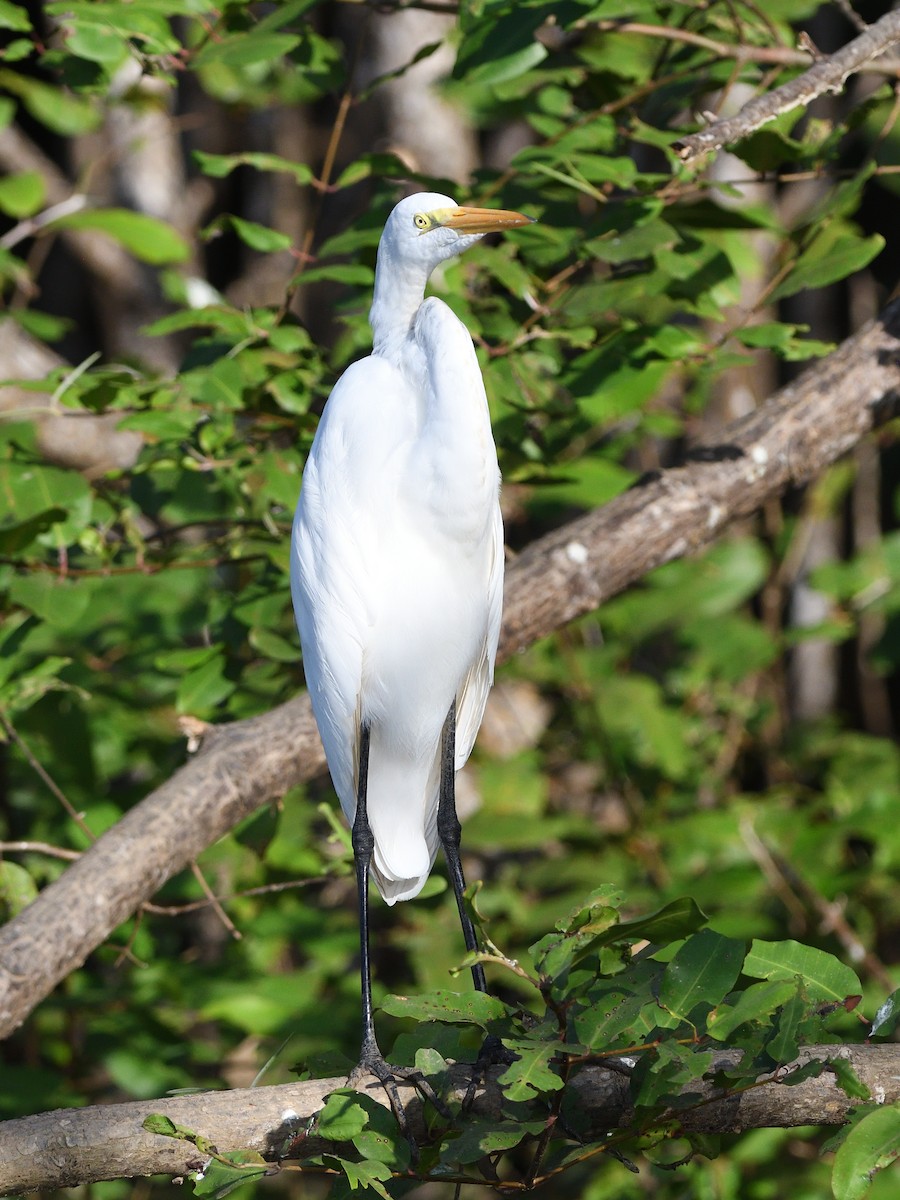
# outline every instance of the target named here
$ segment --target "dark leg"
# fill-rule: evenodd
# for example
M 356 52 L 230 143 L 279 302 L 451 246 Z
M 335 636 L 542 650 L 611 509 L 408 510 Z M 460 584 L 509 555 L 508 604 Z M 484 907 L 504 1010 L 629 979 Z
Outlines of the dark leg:
M 374 840 L 367 814 L 367 789 L 370 735 L 370 728 L 364 724 L 360 731 L 359 770 L 356 811 L 351 836 L 357 879 L 360 937 L 360 964 L 362 1003 L 362 1042 L 359 1064 L 350 1075 L 349 1084 L 354 1087 L 368 1074 L 374 1075 L 384 1087 L 399 1125 L 410 1145 L 413 1161 L 418 1158 L 418 1149 L 409 1129 L 406 1113 L 397 1088 L 397 1079 L 410 1079 L 424 1098 L 432 1101 L 442 1114 L 448 1115 L 447 1109 L 421 1074 L 413 1068 L 395 1067 L 386 1062 L 378 1046 L 374 1028 L 369 945 L 368 894 L 368 877 L 374 846 Z
M 372 1006 L 369 941 L 368 894 L 368 876 L 374 845 L 374 839 L 367 817 L 367 790 L 370 730 L 368 725 L 363 725 L 360 732 L 359 770 L 356 813 L 352 830 L 352 839 L 357 881 L 360 942 L 360 963 L 362 1006 L 362 1062 L 379 1053 L 375 1036 Z
M 448 869 L 456 900 L 465 944 L 468 951 L 473 952 L 477 950 L 477 942 L 474 928 L 465 906 L 463 896 L 465 882 L 460 858 L 461 828 L 456 811 L 455 792 L 455 744 L 456 702 L 454 699 L 443 726 L 441 748 L 441 771 L 437 827 L 440 841 L 448 863 Z M 487 986 L 483 966 L 479 963 L 471 967 L 474 986 L 478 991 L 487 992 Z
M 461 829 L 456 810 L 455 795 L 455 743 L 456 703 L 454 699 L 443 727 L 441 749 L 441 772 L 437 828 L 447 861 L 449 873 L 455 895 L 466 948 L 471 952 L 477 951 L 477 940 L 473 924 L 465 907 L 463 895 L 465 884 L 460 857 Z M 497 1036 L 489 1034 L 485 1039 L 477 1058 L 463 1105 L 463 1111 L 468 1111 L 474 1099 L 478 1083 L 483 1082 L 487 1068 L 492 1065 L 511 1063 L 513 1057 Z M 483 993 L 488 992 L 483 965 L 477 962 L 471 969 L 475 989 Z

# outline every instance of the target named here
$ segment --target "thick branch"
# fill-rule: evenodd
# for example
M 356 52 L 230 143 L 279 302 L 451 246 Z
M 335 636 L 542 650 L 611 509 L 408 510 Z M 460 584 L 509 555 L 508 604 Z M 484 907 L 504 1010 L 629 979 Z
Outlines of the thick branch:
M 195 1094 L 140 1102 L 55 1111 L 0 1123 L 0 1194 L 83 1184 L 99 1180 L 164 1173 L 177 1176 L 202 1167 L 209 1160 L 192 1143 L 146 1132 L 141 1123 L 151 1113 L 164 1113 L 177 1124 L 209 1140 L 221 1154 L 234 1149 L 255 1149 L 270 1161 L 283 1157 L 328 1093 L 346 1084 L 342 1078 L 275 1086 Z M 900 1101 L 900 1045 L 833 1046 L 806 1047 L 795 1062 L 760 1079 L 760 1085 L 726 1097 L 706 1079 L 690 1085 L 692 1105 L 677 1110 L 683 1127 L 694 1132 L 737 1133 L 752 1128 L 842 1124 L 855 1103 L 838 1086 L 832 1071 L 788 1087 L 781 1081 L 812 1060 L 845 1059 L 881 1104 Z M 572 1078 L 579 1108 L 590 1116 L 594 1137 L 634 1124 L 627 1075 L 591 1065 Z M 499 1119 L 502 1100 L 499 1088 L 493 1079 L 477 1097 L 474 1115 Z M 425 1135 L 417 1096 L 407 1088 L 403 1098 L 421 1140 Z M 742 1052 L 723 1048 L 716 1056 L 711 1073 L 736 1065 Z M 306 1137 L 289 1152 L 304 1157 L 319 1153 L 326 1144 Z M 453 1081 L 458 1101 L 463 1100 L 469 1069 L 456 1067 Z M 384 1090 L 372 1081 L 372 1095 L 385 1103 Z
M 892 44 L 900 40 L 900 11 L 894 11 L 881 18 L 839 51 L 815 63 L 811 68 L 780 87 L 756 97 L 745 105 L 735 116 L 716 121 L 707 128 L 675 142 L 675 148 L 682 160 L 690 164 L 704 154 L 740 140 L 783 113 L 808 104 L 823 94 L 840 92 L 849 76 L 858 71 Z
M 597 606 L 659 565 L 714 542 L 731 520 L 749 515 L 791 485 L 806 483 L 855 445 L 869 431 L 893 416 L 900 393 L 900 300 L 753 414 L 723 431 L 723 445 L 696 452 L 686 466 L 664 472 L 532 545 L 508 569 L 500 658 L 505 658 Z M 249 813 L 322 770 L 325 762 L 305 694 L 262 716 L 215 729 L 206 737 L 202 752 L 129 813 L 0 933 L 0 1037 L 14 1030 L 42 998 L 166 881 Z

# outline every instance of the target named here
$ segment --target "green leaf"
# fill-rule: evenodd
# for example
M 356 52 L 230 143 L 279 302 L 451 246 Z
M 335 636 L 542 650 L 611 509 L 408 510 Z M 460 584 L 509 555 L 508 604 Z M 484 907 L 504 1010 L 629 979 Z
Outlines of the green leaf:
M 28 14 L 20 5 L 13 3 L 9 0 L 0 0 L 0 27 L 18 32 L 30 32 L 32 27 Z
M 117 423 L 118 430 L 132 430 L 142 433 L 152 442 L 174 440 L 179 442 L 190 434 L 204 415 L 196 410 L 156 409 L 130 414 Z
M 78 692 L 79 690 L 66 681 L 59 678 L 60 672 L 73 661 L 67 656 L 47 655 L 41 659 L 37 665 L 13 675 L 4 686 L 0 695 L 0 701 L 12 713 L 24 712 L 49 692 L 71 691 Z
M 180 1128 L 167 1115 L 160 1113 L 151 1113 L 142 1122 L 142 1128 L 149 1132 L 157 1135 L 178 1138 L 183 1138 L 183 1131 L 179 1132 Z
M 167 1115 L 160 1113 L 148 1114 L 142 1123 L 143 1128 L 150 1132 L 155 1134 L 189 1142 L 196 1146 L 201 1153 L 210 1154 L 214 1149 L 209 1139 L 184 1126 L 172 1121 Z
M 559 1044 L 552 1042 L 517 1040 L 511 1047 L 518 1058 L 498 1077 L 506 1098 L 511 1101 L 521 1101 L 533 1099 L 535 1095 L 540 1095 L 561 1090 L 564 1085 L 559 1075 L 550 1065 L 550 1061 L 562 1048 Z
M 706 925 L 708 919 L 692 898 L 683 897 L 672 901 L 648 916 L 621 923 L 615 929 L 615 940 L 646 940 L 656 943 L 665 943 L 677 941 L 696 933 Z
M 673 1014 L 686 1022 L 697 1005 L 703 1003 L 714 1006 L 729 992 L 740 974 L 745 948 L 743 944 L 707 929 L 690 938 L 682 945 L 667 967 L 660 987 L 659 1004 Z
M 869 1114 L 850 1130 L 835 1156 L 832 1178 L 832 1189 L 835 1200 L 862 1200 L 877 1173 L 892 1164 L 900 1154 L 900 1105 L 892 1105 L 879 1108 Z
M 316 1117 L 316 1129 L 318 1134 L 329 1141 L 350 1141 L 363 1131 L 368 1123 L 368 1116 L 366 1111 L 358 1101 L 356 1093 L 353 1089 L 340 1089 L 329 1094 L 323 1107 Z
M 390 1114 L 386 1114 L 393 1124 L 393 1129 L 388 1132 L 381 1130 L 366 1129 L 352 1137 L 353 1145 L 364 1159 L 384 1164 L 391 1170 L 405 1170 L 410 1164 L 410 1149 L 409 1144 L 400 1132 L 397 1123 Z
M 290 236 L 257 223 L 231 215 L 228 220 L 240 238 L 253 249 L 263 252 L 272 252 L 288 249 L 293 244 Z
M 563 935 L 549 934 L 529 948 L 535 965 L 541 974 L 553 977 L 560 975 L 604 946 L 647 939 L 665 942 L 684 938 L 706 923 L 706 918 L 692 900 L 686 898 L 674 901 L 650 916 L 623 923 L 617 921 L 618 907 L 604 902 L 615 898 L 615 893 L 607 894 L 599 890 L 588 910 L 575 910 L 578 920 L 569 919 L 569 924 L 564 926 Z
M 797 1056 L 800 1042 L 800 1030 L 809 1005 L 808 1001 L 799 989 L 781 1009 L 775 1021 L 775 1033 L 766 1043 L 766 1051 L 776 1062 L 783 1063 L 790 1062 Z
M 486 1156 L 508 1150 L 518 1145 L 527 1137 L 539 1135 L 545 1127 L 545 1121 L 538 1121 L 470 1119 L 465 1124 L 460 1135 L 447 1141 L 442 1151 L 441 1160 L 449 1164 L 467 1164 L 477 1162 Z
M 176 702 L 178 712 L 201 717 L 212 715 L 214 709 L 234 691 L 236 683 L 225 676 L 226 662 L 223 652 L 219 651 L 209 658 L 201 665 L 184 676 L 178 688 Z
M 43 510 L 28 518 L 17 523 L 0 526 L 0 553 L 11 555 L 17 554 L 33 544 L 38 537 L 67 518 L 67 511 L 57 505 Z
M 741 992 L 734 1004 L 722 1004 L 708 1017 L 706 1030 L 709 1035 L 720 1041 L 727 1041 L 736 1029 L 746 1023 L 766 1023 L 780 1007 L 789 1001 L 796 991 L 796 981 L 792 979 L 782 979 L 753 984 Z
M 72 579 L 62 578 L 49 572 L 42 572 L 35 575 L 19 575 L 12 582 L 9 589 L 10 598 L 45 621 L 49 627 L 61 632 L 71 631 L 78 626 L 91 602 L 91 593 L 89 589 L 76 583 Z
M 791 979 L 797 976 L 801 978 L 811 999 L 843 1002 L 848 996 L 860 994 L 862 990 L 859 979 L 854 971 L 830 954 L 817 948 L 803 945 L 793 940 L 770 942 L 754 939 L 743 965 L 744 973 L 752 977 L 771 979 Z
M 44 178 L 37 172 L 28 171 L 10 175 L 0 178 L 0 211 L 13 218 L 20 219 L 33 215 L 40 209 L 44 202 L 46 190 Z
M 451 1023 L 470 1023 L 486 1028 L 489 1023 L 507 1015 L 507 1006 L 497 998 L 477 991 L 458 993 L 440 990 L 430 993 L 412 997 L 389 995 L 382 1002 L 381 1009 L 389 1015 L 423 1021 L 441 1021 Z
M 488 21 L 482 20 L 481 24 L 464 39 L 454 71 L 455 78 L 464 80 L 467 88 L 482 84 L 495 86 L 516 78 L 542 63 L 548 54 L 546 47 L 534 37 L 543 20 L 543 13 L 517 8 L 499 15 L 492 13 Z
M 73 53 L 89 61 L 114 68 L 129 57 L 130 47 L 123 34 L 103 23 L 93 23 L 81 18 L 73 27 L 66 40 L 67 48 Z
M 125 209 L 108 208 L 104 209 L 87 209 L 62 216 L 47 224 L 47 230 L 64 228 L 97 230 L 116 240 L 138 259 L 153 265 L 185 261 L 190 255 L 189 247 L 182 237 L 169 225 L 155 217 Z
M 392 1173 L 389 1167 L 383 1163 L 376 1161 L 353 1162 L 345 1159 L 336 1159 L 345 1175 L 351 1190 L 373 1191 L 385 1200 L 391 1200 L 390 1195 L 382 1184 L 391 1178 Z
M 294 162 L 271 153 L 255 152 L 248 152 L 226 155 L 215 154 L 195 150 L 192 155 L 203 173 L 216 178 L 225 177 L 238 167 L 244 165 L 266 172 L 281 172 L 291 174 L 299 185 L 310 183 L 314 177 L 312 169 L 304 163 Z
M 643 959 L 629 965 L 624 972 L 609 979 L 601 979 L 588 990 L 585 1008 L 577 1008 L 573 1023 L 576 1039 L 590 1050 L 603 1052 L 618 1048 L 620 1041 L 624 1047 L 633 1045 L 649 1032 L 655 1022 L 655 1017 L 648 1018 L 647 1005 L 654 1004 L 664 967 L 651 959 Z
M 66 46 L 75 53 L 91 61 L 114 67 L 131 52 L 131 43 L 136 41 L 147 54 L 160 55 L 177 55 L 183 47 L 171 28 L 170 17 L 187 16 L 199 10 L 192 0 L 128 0 L 119 3 L 109 0 L 99 4 L 96 0 L 55 0 L 45 6 L 48 12 L 55 16 L 66 31 Z
M 356 1092 L 356 1098 L 367 1114 L 367 1125 L 360 1133 L 353 1136 L 352 1140 L 355 1147 L 364 1158 L 385 1164 L 394 1171 L 404 1171 L 409 1168 L 411 1157 L 410 1145 L 400 1128 L 392 1110 L 368 1094 Z
M 74 328 L 76 323 L 69 318 L 57 316 L 34 309 L 18 309 L 10 314 L 11 319 L 15 320 L 25 331 L 41 341 L 52 342 L 58 341 L 69 331 Z
M 866 238 L 849 234 L 833 240 L 827 236 L 817 239 L 811 247 L 799 257 L 788 277 L 773 291 L 769 299 L 773 302 L 786 298 L 808 288 L 821 288 L 845 278 L 868 265 L 884 248 L 885 240 L 880 234 L 874 234 Z
M 808 332 L 809 327 L 804 325 L 796 325 L 780 322 L 770 322 L 749 326 L 735 332 L 735 338 L 748 347 L 771 349 L 788 361 L 803 361 L 829 353 L 834 347 L 834 343 L 796 336 L 800 333 Z
M 796 1086 L 810 1079 L 819 1078 L 829 1068 L 826 1060 L 811 1059 L 802 1066 L 785 1073 L 781 1073 L 778 1077 L 781 1086 Z
M 193 67 L 200 69 L 213 65 L 240 68 L 262 63 L 273 63 L 300 45 L 301 38 L 293 34 L 264 33 L 244 31 L 221 39 L 207 41 L 194 58 Z
M 296 663 L 299 658 L 299 645 L 265 628 L 255 628 L 250 631 L 248 639 L 251 646 L 267 657 L 279 662 L 289 662 Z
M 860 1078 L 847 1059 L 837 1056 L 830 1059 L 828 1065 L 835 1076 L 838 1085 L 850 1099 L 867 1100 L 871 1099 L 871 1093 L 868 1087 Z
M 0 921 L 8 921 L 15 917 L 37 897 L 38 893 L 37 885 L 27 870 L 16 863 L 0 859 Z
M 91 491 L 85 479 L 77 472 L 36 463 L 12 461 L 0 461 L 0 495 L 5 513 L 21 521 L 36 519 L 47 522 L 45 532 L 32 535 L 42 539 L 45 545 L 61 546 L 73 543 L 83 531 L 90 518 L 92 503 Z M 21 536 L 31 536 L 32 532 L 26 528 Z M 63 517 L 56 515 L 61 508 Z
M 60 135 L 67 136 L 78 135 L 95 129 L 103 119 L 100 109 L 89 102 L 76 97 L 63 89 L 54 87 L 41 81 L 21 75 L 7 69 L 0 69 L 0 89 L 5 89 L 19 98 L 25 108 L 34 119 Z

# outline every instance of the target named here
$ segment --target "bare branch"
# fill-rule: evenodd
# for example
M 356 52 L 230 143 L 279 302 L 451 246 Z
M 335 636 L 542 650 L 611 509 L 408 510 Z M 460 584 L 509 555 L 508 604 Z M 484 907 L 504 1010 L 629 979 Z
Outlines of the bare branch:
M 254 1149 L 269 1161 L 316 1155 L 326 1144 L 304 1133 L 327 1093 L 346 1085 L 342 1078 L 220 1092 L 205 1092 L 146 1101 L 55 1111 L 0 1123 L 0 1191 L 4 1194 L 160 1173 L 179 1175 L 203 1168 L 210 1159 L 189 1142 L 147 1132 L 142 1123 L 148 1115 L 157 1112 L 212 1143 L 220 1155 L 236 1149 Z M 858 1101 L 847 1096 L 830 1071 L 787 1087 L 782 1081 L 811 1061 L 846 1061 L 881 1104 L 900 1101 L 900 1045 L 826 1045 L 804 1048 L 794 1062 L 760 1077 L 757 1085 L 728 1096 L 705 1078 L 691 1084 L 691 1103 L 671 1114 L 687 1131 L 734 1134 L 751 1128 L 841 1124 Z M 578 1108 L 590 1116 L 591 1136 L 600 1137 L 633 1124 L 628 1071 L 593 1065 L 576 1072 L 569 1086 L 576 1092 Z M 473 1106 L 476 1118 L 500 1118 L 502 1098 L 495 1072 Z M 421 1140 L 427 1137 L 416 1092 L 402 1084 L 406 1109 Z M 740 1050 L 719 1049 L 707 1076 L 734 1066 L 740 1059 Z M 453 1071 L 453 1087 L 458 1102 L 465 1096 L 470 1068 L 460 1064 Z M 372 1096 L 385 1103 L 384 1090 L 373 1081 Z
M 705 129 L 681 139 L 673 145 L 683 162 L 691 164 L 702 155 L 740 140 L 783 113 L 808 104 L 823 94 L 840 92 L 849 76 L 862 68 L 900 38 L 900 10 L 885 15 L 836 53 L 820 60 L 802 74 L 780 87 L 756 97 L 744 106 L 735 116 L 716 121 Z
M 646 480 L 604 507 L 539 540 L 520 555 L 508 569 L 500 656 L 503 660 L 579 616 L 593 610 L 658 565 L 700 549 L 717 539 L 732 520 L 748 516 L 792 485 L 803 485 L 852 448 L 865 434 L 894 415 L 900 395 L 900 301 L 894 301 L 887 310 L 754 413 L 724 430 L 720 445 L 696 451 L 686 465 Z M 216 728 L 206 736 L 200 753 L 128 814 L 0 932 L 0 1037 L 17 1028 L 36 1004 L 157 889 L 245 816 L 323 770 L 324 758 L 307 698 L 304 694 L 262 716 Z

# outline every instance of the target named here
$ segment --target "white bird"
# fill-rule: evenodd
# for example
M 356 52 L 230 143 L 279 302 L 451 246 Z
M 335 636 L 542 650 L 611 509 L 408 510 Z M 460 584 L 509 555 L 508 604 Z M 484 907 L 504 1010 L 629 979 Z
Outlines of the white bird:
M 477 944 L 465 907 L 453 780 L 471 752 L 490 689 L 500 626 L 503 572 L 503 533 L 499 502 L 500 477 L 484 386 L 470 335 L 448 306 L 438 298 L 423 299 L 427 279 L 438 264 L 468 249 L 486 233 L 529 223 L 531 219 L 517 212 L 461 207 L 445 195 L 426 193 L 405 198 L 391 211 L 379 244 L 370 322 L 374 337 L 372 354 L 348 367 L 327 400 L 307 462 L 293 528 L 291 585 L 307 683 L 335 789 L 351 828 L 359 894 L 363 1012 L 361 1070 L 370 1069 L 390 1090 L 399 1070 L 384 1062 L 374 1034 L 369 964 L 367 889 L 369 870 L 388 905 L 418 895 L 443 844 L 469 951 Z M 483 967 L 472 968 L 475 987 L 485 991 Z

